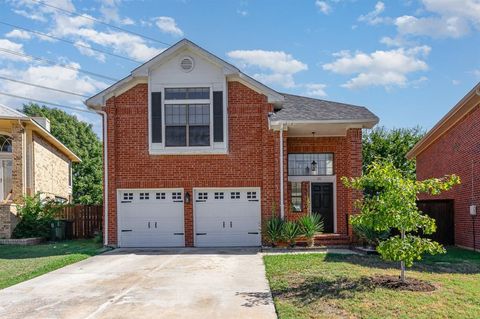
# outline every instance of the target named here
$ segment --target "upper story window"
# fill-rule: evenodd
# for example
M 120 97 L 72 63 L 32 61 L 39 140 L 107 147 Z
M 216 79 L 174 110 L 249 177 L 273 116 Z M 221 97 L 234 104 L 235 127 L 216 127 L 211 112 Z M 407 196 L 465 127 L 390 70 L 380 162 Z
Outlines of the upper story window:
M 316 153 L 314 154 L 288 154 L 288 174 L 292 176 L 298 176 L 321 175 L 333 175 L 333 153 Z
M 224 126 L 223 91 L 211 91 L 211 87 L 191 87 L 169 88 L 163 88 L 163 92 L 152 92 L 151 99 L 151 110 L 150 114 L 151 132 L 151 140 L 153 149 L 167 149 L 194 150 L 200 148 L 204 150 L 214 149 L 214 147 L 224 147 Z

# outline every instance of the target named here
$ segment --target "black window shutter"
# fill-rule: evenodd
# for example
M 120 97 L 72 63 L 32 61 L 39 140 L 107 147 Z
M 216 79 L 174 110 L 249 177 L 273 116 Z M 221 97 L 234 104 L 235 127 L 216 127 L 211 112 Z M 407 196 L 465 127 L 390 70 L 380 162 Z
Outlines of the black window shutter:
M 214 91 L 213 94 L 213 124 L 214 142 L 222 142 L 224 141 L 223 130 L 223 92 L 221 91 Z
M 162 143 L 162 105 L 161 92 L 151 92 L 151 117 L 152 143 Z

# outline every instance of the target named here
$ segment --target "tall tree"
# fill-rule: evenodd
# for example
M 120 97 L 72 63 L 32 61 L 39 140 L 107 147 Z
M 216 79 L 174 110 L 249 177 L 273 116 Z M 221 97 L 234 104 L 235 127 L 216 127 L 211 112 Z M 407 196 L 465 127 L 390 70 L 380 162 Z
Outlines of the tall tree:
M 363 152 L 363 172 L 366 173 L 367 169 L 375 160 L 382 159 L 388 159 L 394 166 L 400 170 L 405 177 L 411 178 L 415 179 L 416 165 L 414 160 L 407 160 L 406 155 L 409 150 L 423 137 L 425 133 L 420 127 L 408 128 L 402 128 L 386 129 L 385 127 L 379 126 L 363 135 Z
M 51 133 L 78 156 L 82 161 L 73 165 L 73 197 L 74 203 L 87 204 L 102 204 L 102 144 L 100 140 L 93 130 L 92 125 L 79 120 L 76 116 L 70 115 L 59 109 L 40 106 L 37 104 L 31 103 L 23 105 L 23 112 L 30 116 L 39 116 L 49 118 L 51 125 Z

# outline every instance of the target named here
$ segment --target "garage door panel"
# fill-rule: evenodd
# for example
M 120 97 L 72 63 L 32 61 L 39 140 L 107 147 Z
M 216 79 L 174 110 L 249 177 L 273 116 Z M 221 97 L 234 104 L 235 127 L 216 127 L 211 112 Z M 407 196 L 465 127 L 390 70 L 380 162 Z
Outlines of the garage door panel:
M 259 246 L 261 242 L 260 227 L 260 191 L 257 187 L 252 189 L 233 189 L 195 190 L 195 208 L 194 206 L 196 238 L 195 243 L 198 247 L 228 246 Z
M 182 190 L 150 189 L 148 190 L 125 190 L 119 191 L 118 217 L 119 221 L 120 243 L 121 247 L 175 247 L 184 246 L 184 216 L 183 202 L 181 199 Z

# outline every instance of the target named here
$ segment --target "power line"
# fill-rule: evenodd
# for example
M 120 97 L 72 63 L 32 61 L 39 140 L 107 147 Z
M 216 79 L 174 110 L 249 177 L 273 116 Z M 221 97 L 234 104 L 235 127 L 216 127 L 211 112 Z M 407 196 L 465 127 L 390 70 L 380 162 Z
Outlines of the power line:
M 45 37 L 51 38 L 60 41 L 73 45 L 77 47 L 81 47 L 98 52 L 127 60 L 137 63 L 143 63 L 143 62 L 133 59 L 120 55 L 107 51 L 100 49 L 99 49 L 78 43 L 62 38 L 54 36 L 38 31 L 30 29 L 20 26 L 1 21 L 0 20 L 0 24 L 19 29 Z
M 70 109 L 77 111 L 95 114 L 98 114 L 95 112 L 83 109 L 77 108 L 78 107 L 67 106 L 55 103 L 45 101 L 31 98 L 17 95 L 12 94 L 3 92 L 0 92 L 0 95 L 3 95 L 7 96 L 24 100 L 28 100 L 34 102 L 55 106 L 63 108 Z
M 98 19 L 61 8 L 38 0 L 31 0 L 31 1 L 39 4 L 45 6 L 52 8 L 67 14 L 69 15 L 73 15 L 81 17 L 110 27 L 119 30 L 145 39 L 163 44 L 169 46 L 171 46 L 171 44 L 152 38 L 133 31 L 130 31 L 126 29 L 110 24 Z
M 0 51 L 2 51 L 10 54 L 28 58 L 30 58 L 35 60 L 44 62 L 67 69 L 68 69 L 83 73 L 102 78 L 115 82 L 119 80 L 117 79 L 89 71 L 84 70 L 67 65 L 61 64 L 56 63 L 58 62 L 53 61 L 43 58 L 25 54 L 20 52 L 10 50 L 2 48 L 0 48 Z
M 1 79 L 13 82 L 20 83 L 26 85 L 40 88 L 54 91 L 67 94 L 75 95 L 81 97 L 88 98 L 89 96 L 73 92 L 59 89 L 54 88 L 41 85 L 33 83 L 23 81 L 6 77 L 0 75 L 0 79 Z

